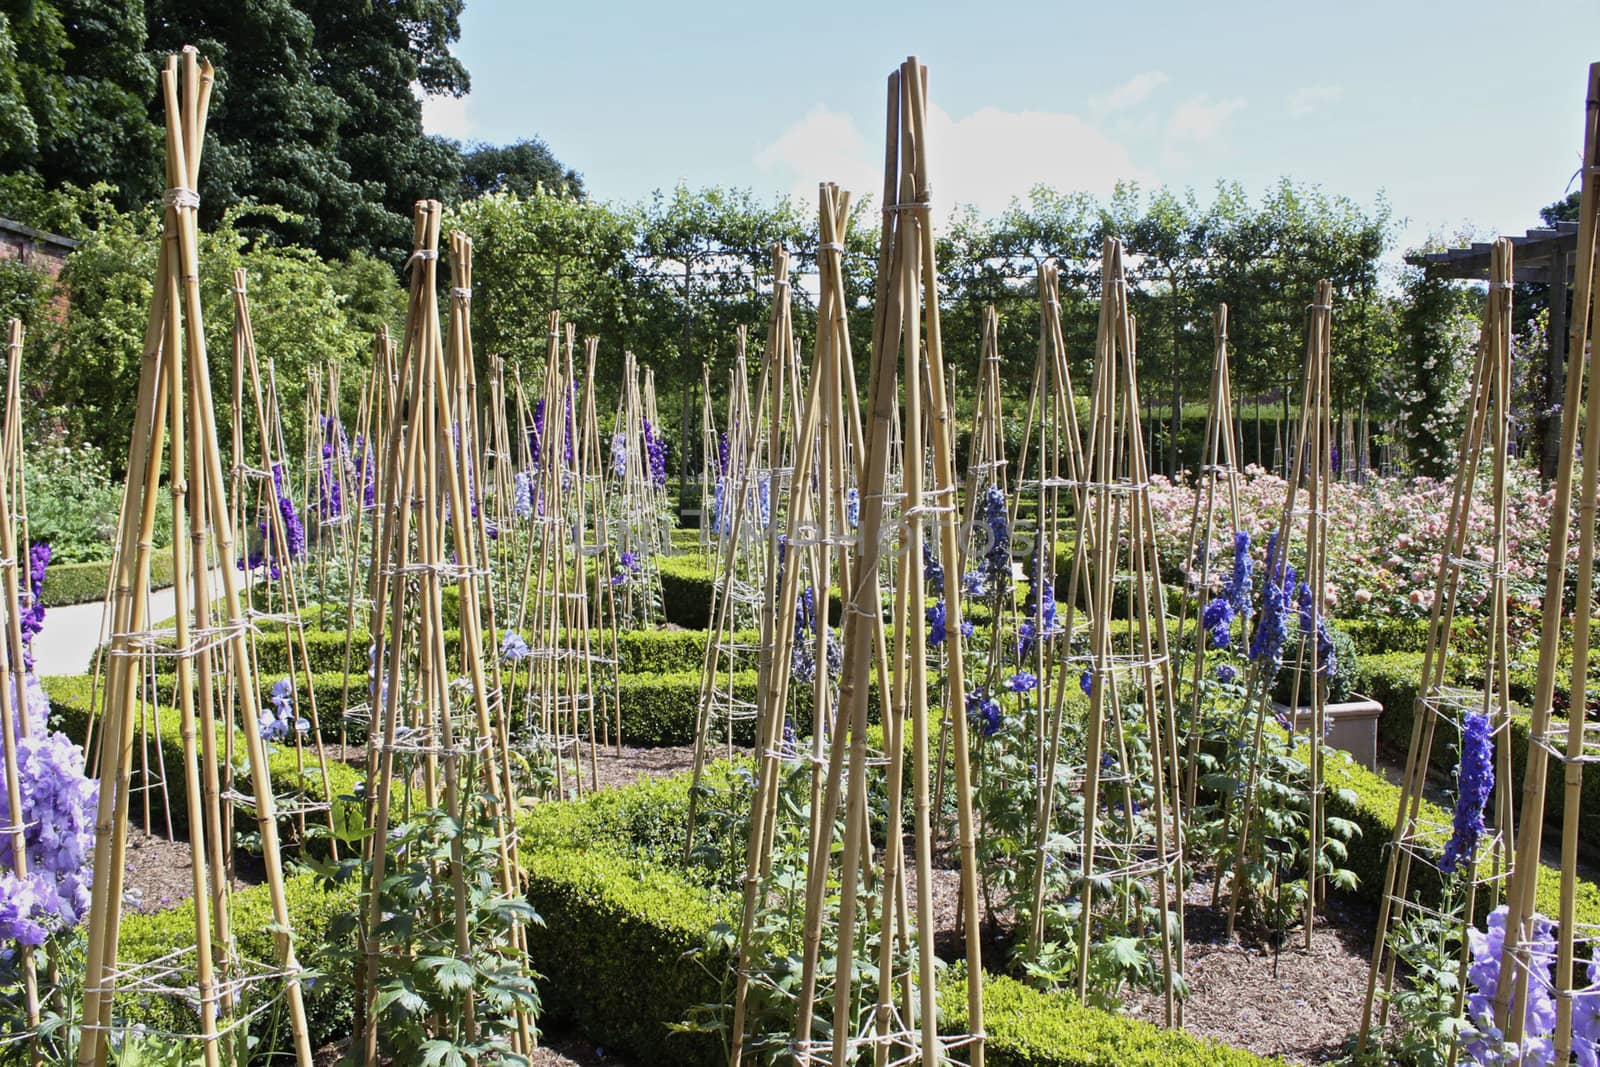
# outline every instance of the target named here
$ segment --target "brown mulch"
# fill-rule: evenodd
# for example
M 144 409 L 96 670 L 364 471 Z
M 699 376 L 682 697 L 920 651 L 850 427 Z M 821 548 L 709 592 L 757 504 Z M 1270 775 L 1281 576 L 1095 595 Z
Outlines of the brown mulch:
M 1376 919 L 1369 908 L 1331 901 L 1326 918 L 1319 917 L 1307 950 L 1302 927 L 1291 930 L 1281 943 L 1271 931 L 1237 929 L 1231 940 L 1226 937 L 1227 897 L 1214 909 L 1210 903 L 1211 883 L 1198 881 L 1188 892 L 1186 970 L 1191 995 L 1183 1007 L 1184 1028 L 1191 1033 L 1215 1038 L 1232 1046 L 1302 1064 L 1321 1064 L 1338 1058 L 1345 1050 L 1346 1039 L 1359 1028 Z M 1127 1014 L 1159 1023 L 1164 1021 L 1164 1001 L 1158 996 L 1140 994 L 1126 999 Z
M 158 834 L 150 834 L 129 825 L 125 857 L 124 890 L 128 910 L 141 913 L 151 913 L 171 908 L 192 895 L 191 848 L 186 840 L 170 840 Z M 236 859 L 233 886 L 240 889 L 260 882 L 259 860 L 240 854 Z
M 636 748 L 624 746 L 619 756 L 615 748 L 601 747 L 596 759 L 599 786 L 603 789 L 624 787 L 636 784 L 642 779 L 667 777 L 693 770 L 694 748 L 693 744 L 656 748 Z M 708 750 L 706 756 L 708 761 L 726 757 L 726 744 L 720 744 Z M 591 781 L 587 750 L 583 754 L 583 787 L 588 790 Z M 749 756 L 751 749 L 735 748 L 737 755 Z

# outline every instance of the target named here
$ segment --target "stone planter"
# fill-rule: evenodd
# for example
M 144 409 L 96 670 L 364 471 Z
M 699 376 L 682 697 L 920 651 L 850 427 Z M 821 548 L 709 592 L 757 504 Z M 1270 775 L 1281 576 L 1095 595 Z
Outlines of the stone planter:
M 1378 718 L 1384 709 L 1380 703 L 1358 694 L 1352 694 L 1352 699 L 1345 702 L 1325 705 L 1324 713 L 1330 730 L 1326 740 L 1331 747 L 1347 752 L 1360 764 L 1369 770 L 1377 770 L 1377 752 Z M 1294 727 L 1297 734 L 1308 733 L 1312 725 L 1312 711 L 1308 705 L 1295 709 Z M 1290 708 L 1274 701 L 1273 708 L 1281 720 L 1287 720 Z

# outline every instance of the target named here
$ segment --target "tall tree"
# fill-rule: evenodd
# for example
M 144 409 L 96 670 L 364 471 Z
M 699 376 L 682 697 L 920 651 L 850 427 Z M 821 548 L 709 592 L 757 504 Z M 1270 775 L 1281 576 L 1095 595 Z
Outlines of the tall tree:
M 0 0 L 0 174 L 32 176 L 47 188 L 69 183 L 84 188 L 99 182 L 109 183 L 114 203 L 127 209 L 157 193 L 160 133 L 146 112 L 157 86 L 156 69 L 145 49 L 145 10 L 140 0 Z
M 499 191 L 515 193 L 523 197 L 535 197 L 542 189 L 582 197 L 584 190 L 581 175 L 561 163 L 542 139 L 528 138 L 503 146 L 473 143 L 461 151 L 461 179 L 457 194 L 461 200 Z
M 357 232 L 354 246 L 393 260 L 409 253 L 412 207 L 419 198 L 451 199 L 461 178 L 461 151 L 451 140 L 424 134 L 418 90 L 429 95 L 460 96 L 470 89 L 469 73 L 450 49 L 460 35 L 461 0 L 297 0 L 313 24 L 314 78 L 337 97 L 343 109 L 336 150 L 371 207 L 369 227 Z

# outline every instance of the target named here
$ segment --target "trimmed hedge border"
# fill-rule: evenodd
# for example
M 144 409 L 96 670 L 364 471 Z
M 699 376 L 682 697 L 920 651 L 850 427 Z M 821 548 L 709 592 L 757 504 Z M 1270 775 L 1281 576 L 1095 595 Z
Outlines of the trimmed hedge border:
M 51 725 L 79 744 L 83 743 L 91 716 L 90 707 L 92 680 L 88 676 L 42 677 L 40 682 L 51 702 Z M 166 787 L 171 813 L 173 834 L 187 833 L 187 783 L 183 773 L 184 751 L 177 715 L 163 717 L 159 736 L 161 757 L 167 770 Z M 293 747 L 276 745 L 269 752 L 268 767 L 275 794 L 284 795 L 303 789 L 314 794 L 320 791 L 315 783 L 316 767 L 308 766 L 303 772 L 298 768 Z M 327 766 L 327 779 L 330 792 L 335 798 L 354 795 L 363 776 L 354 768 L 330 759 Z M 243 752 L 243 736 L 236 741 L 236 752 Z M 152 817 L 160 817 L 160 812 L 152 807 Z M 144 797 L 155 795 L 146 791 Z
M 1385 709 L 1379 720 L 1379 745 L 1402 759 L 1409 748 L 1423 666 L 1423 652 L 1399 652 L 1362 658 L 1359 669 L 1361 690 L 1382 704 Z M 1511 746 L 1511 761 L 1520 803 L 1521 778 L 1530 743 L 1530 715 L 1513 704 L 1513 715 L 1507 735 Z M 1546 785 L 1544 810 L 1546 819 L 1560 825 L 1564 802 L 1565 780 L 1555 762 Z M 1446 738 L 1437 735 L 1430 762 L 1433 770 L 1449 776 L 1455 772 L 1455 757 Z M 1582 779 L 1581 807 L 1584 812 L 1600 812 L 1600 774 L 1588 773 Z M 1579 837 L 1585 844 L 1600 847 L 1600 819 L 1579 821 Z M 1553 719 L 1557 735 L 1565 737 L 1566 719 Z
M 46 607 L 61 607 L 90 602 L 103 601 L 110 576 L 111 562 L 107 560 L 81 563 L 60 563 L 51 565 L 47 570 L 40 598 Z M 151 559 L 151 589 L 170 587 L 172 583 L 173 562 L 170 550 L 153 552 Z
M 719 979 L 733 964 L 718 953 L 701 961 L 686 955 L 705 948 L 711 927 L 733 921 L 738 900 L 653 861 L 670 842 L 645 840 L 640 855 L 628 855 L 643 810 L 677 812 L 686 804 L 688 780 L 683 776 L 536 808 L 522 824 L 522 861 L 529 878 L 529 901 L 547 923 L 530 931 L 530 960 L 543 977 L 540 988 L 547 1017 L 573 1023 L 588 1039 L 625 1049 L 652 1062 L 693 1067 L 724 1064 L 727 1055 L 712 1035 L 671 1033 L 669 1025 L 685 1019 L 691 1007 L 721 999 Z M 1043 993 L 1013 979 L 989 976 L 985 981 L 989 1062 L 1004 1067 L 1205 1067 L 1263 1067 L 1280 1062 L 1185 1033 L 1081 1006 L 1067 995 Z M 945 1032 L 965 1028 L 965 979 L 957 968 L 943 972 L 939 994 Z

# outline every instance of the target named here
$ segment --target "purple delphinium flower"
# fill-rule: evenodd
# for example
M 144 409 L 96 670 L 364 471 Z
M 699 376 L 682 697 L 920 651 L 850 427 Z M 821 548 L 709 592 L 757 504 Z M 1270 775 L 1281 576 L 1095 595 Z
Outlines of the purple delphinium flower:
M 1519 1064 L 1523 1067 L 1546 1067 L 1554 1061 L 1554 1049 L 1550 1037 L 1556 1022 L 1556 1007 L 1551 994 L 1551 971 L 1556 952 L 1555 925 L 1543 916 L 1535 915 L 1525 964 L 1529 972 L 1521 1048 L 1509 1048 L 1502 1033 L 1494 1024 L 1494 1002 L 1502 976 L 1500 966 L 1506 937 L 1507 907 L 1503 904 L 1490 913 L 1484 932 L 1471 925 L 1466 929 L 1471 961 L 1468 967 L 1468 978 L 1475 991 L 1467 996 L 1467 1014 L 1471 1025 L 1464 1050 L 1477 1064 Z M 1520 1008 L 1513 993 L 1511 1011 Z
M 927 642 L 930 646 L 938 646 L 946 640 L 947 634 L 946 602 L 941 598 L 925 611 L 929 627 L 928 631 Z
M 1454 815 L 1452 836 L 1446 845 L 1439 866 L 1446 873 L 1454 872 L 1464 863 L 1470 867 L 1473 862 L 1480 837 L 1486 830 L 1484 810 L 1496 783 L 1493 766 L 1494 742 L 1488 717 L 1480 713 L 1468 713 L 1462 722 L 1460 762 L 1457 773 L 1457 799 Z
M 274 464 L 272 470 L 278 505 L 283 522 L 287 554 L 290 559 L 298 558 L 304 555 L 306 548 L 305 532 L 294 503 L 285 490 L 282 464 Z
M 967 694 L 966 709 L 969 720 L 985 737 L 993 736 L 999 729 L 1002 723 L 1000 706 L 997 701 L 988 695 L 984 688 L 980 687 Z
M 265 706 L 259 711 L 261 739 L 269 742 L 282 740 L 290 736 L 291 730 L 303 735 L 309 731 L 309 721 L 295 714 L 293 695 L 294 691 L 292 679 L 285 677 L 274 683 L 269 695 L 269 707 Z
M 533 489 L 533 480 L 531 474 L 525 471 L 517 471 L 514 476 L 513 493 L 513 512 L 518 519 L 526 519 L 531 518 L 534 512 Z
M 541 398 L 536 401 L 534 406 L 532 426 L 528 434 L 528 440 L 533 470 L 537 471 L 542 469 L 543 465 L 542 449 L 544 445 L 545 411 L 545 400 Z
M 1007 681 L 1007 688 L 1013 692 L 1019 694 L 1028 692 L 1036 688 L 1038 684 L 1038 678 L 1035 674 L 1025 671 L 1018 671 L 1010 676 Z
M 656 434 L 650 419 L 642 419 L 643 436 L 648 464 L 648 473 L 652 483 L 658 489 L 665 488 L 667 480 L 665 450 L 665 442 Z
M 13 940 L 37 946 L 55 929 L 76 924 L 88 908 L 98 784 L 84 773 L 82 750 L 62 733 L 47 733 L 44 724 L 48 701 L 42 712 L 30 706 L 37 681 L 29 676 L 30 736 L 14 741 L 22 809 L 13 820 L 7 790 L 0 788 L 0 824 L 22 826 L 21 838 L 30 873 L 24 881 L 11 873 L 16 837 L 11 834 L 0 835 L 0 863 L 8 872 L 0 876 L 0 941 Z
M 619 586 L 639 576 L 642 572 L 642 563 L 638 554 L 631 551 L 624 551 L 620 554 L 617 568 L 610 579 L 613 587 Z
M 717 444 L 717 473 L 720 477 L 727 476 L 730 460 L 730 445 L 728 435 L 725 431 L 719 434 Z
M 343 507 L 342 492 L 339 475 L 342 468 L 342 457 L 338 456 L 337 448 L 342 432 L 336 420 L 329 416 L 321 416 L 322 436 L 321 463 L 318 473 L 318 515 L 327 521 L 341 517 Z
M 628 460 L 626 435 L 619 431 L 612 434 L 610 454 L 611 469 L 613 476 L 619 479 L 625 477 Z
M 526 641 L 521 634 L 515 631 L 509 631 L 503 639 L 500 648 L 500 654 L 503 662 L 510 664 L 516 664 L 531 654 L 531 650 Z
M 42 629 L 46 611 L 41 595 L 46 572 L 52 556 L 52 550 L 49 542 L 39 542 L 30 547 L 29 560 L 28 591 L 29 595 L 28 606 L 22 613 L 19 621 L 23 642 L 23 663 L 26 672 L 31 672 L 33 668 L 32 641 Z

